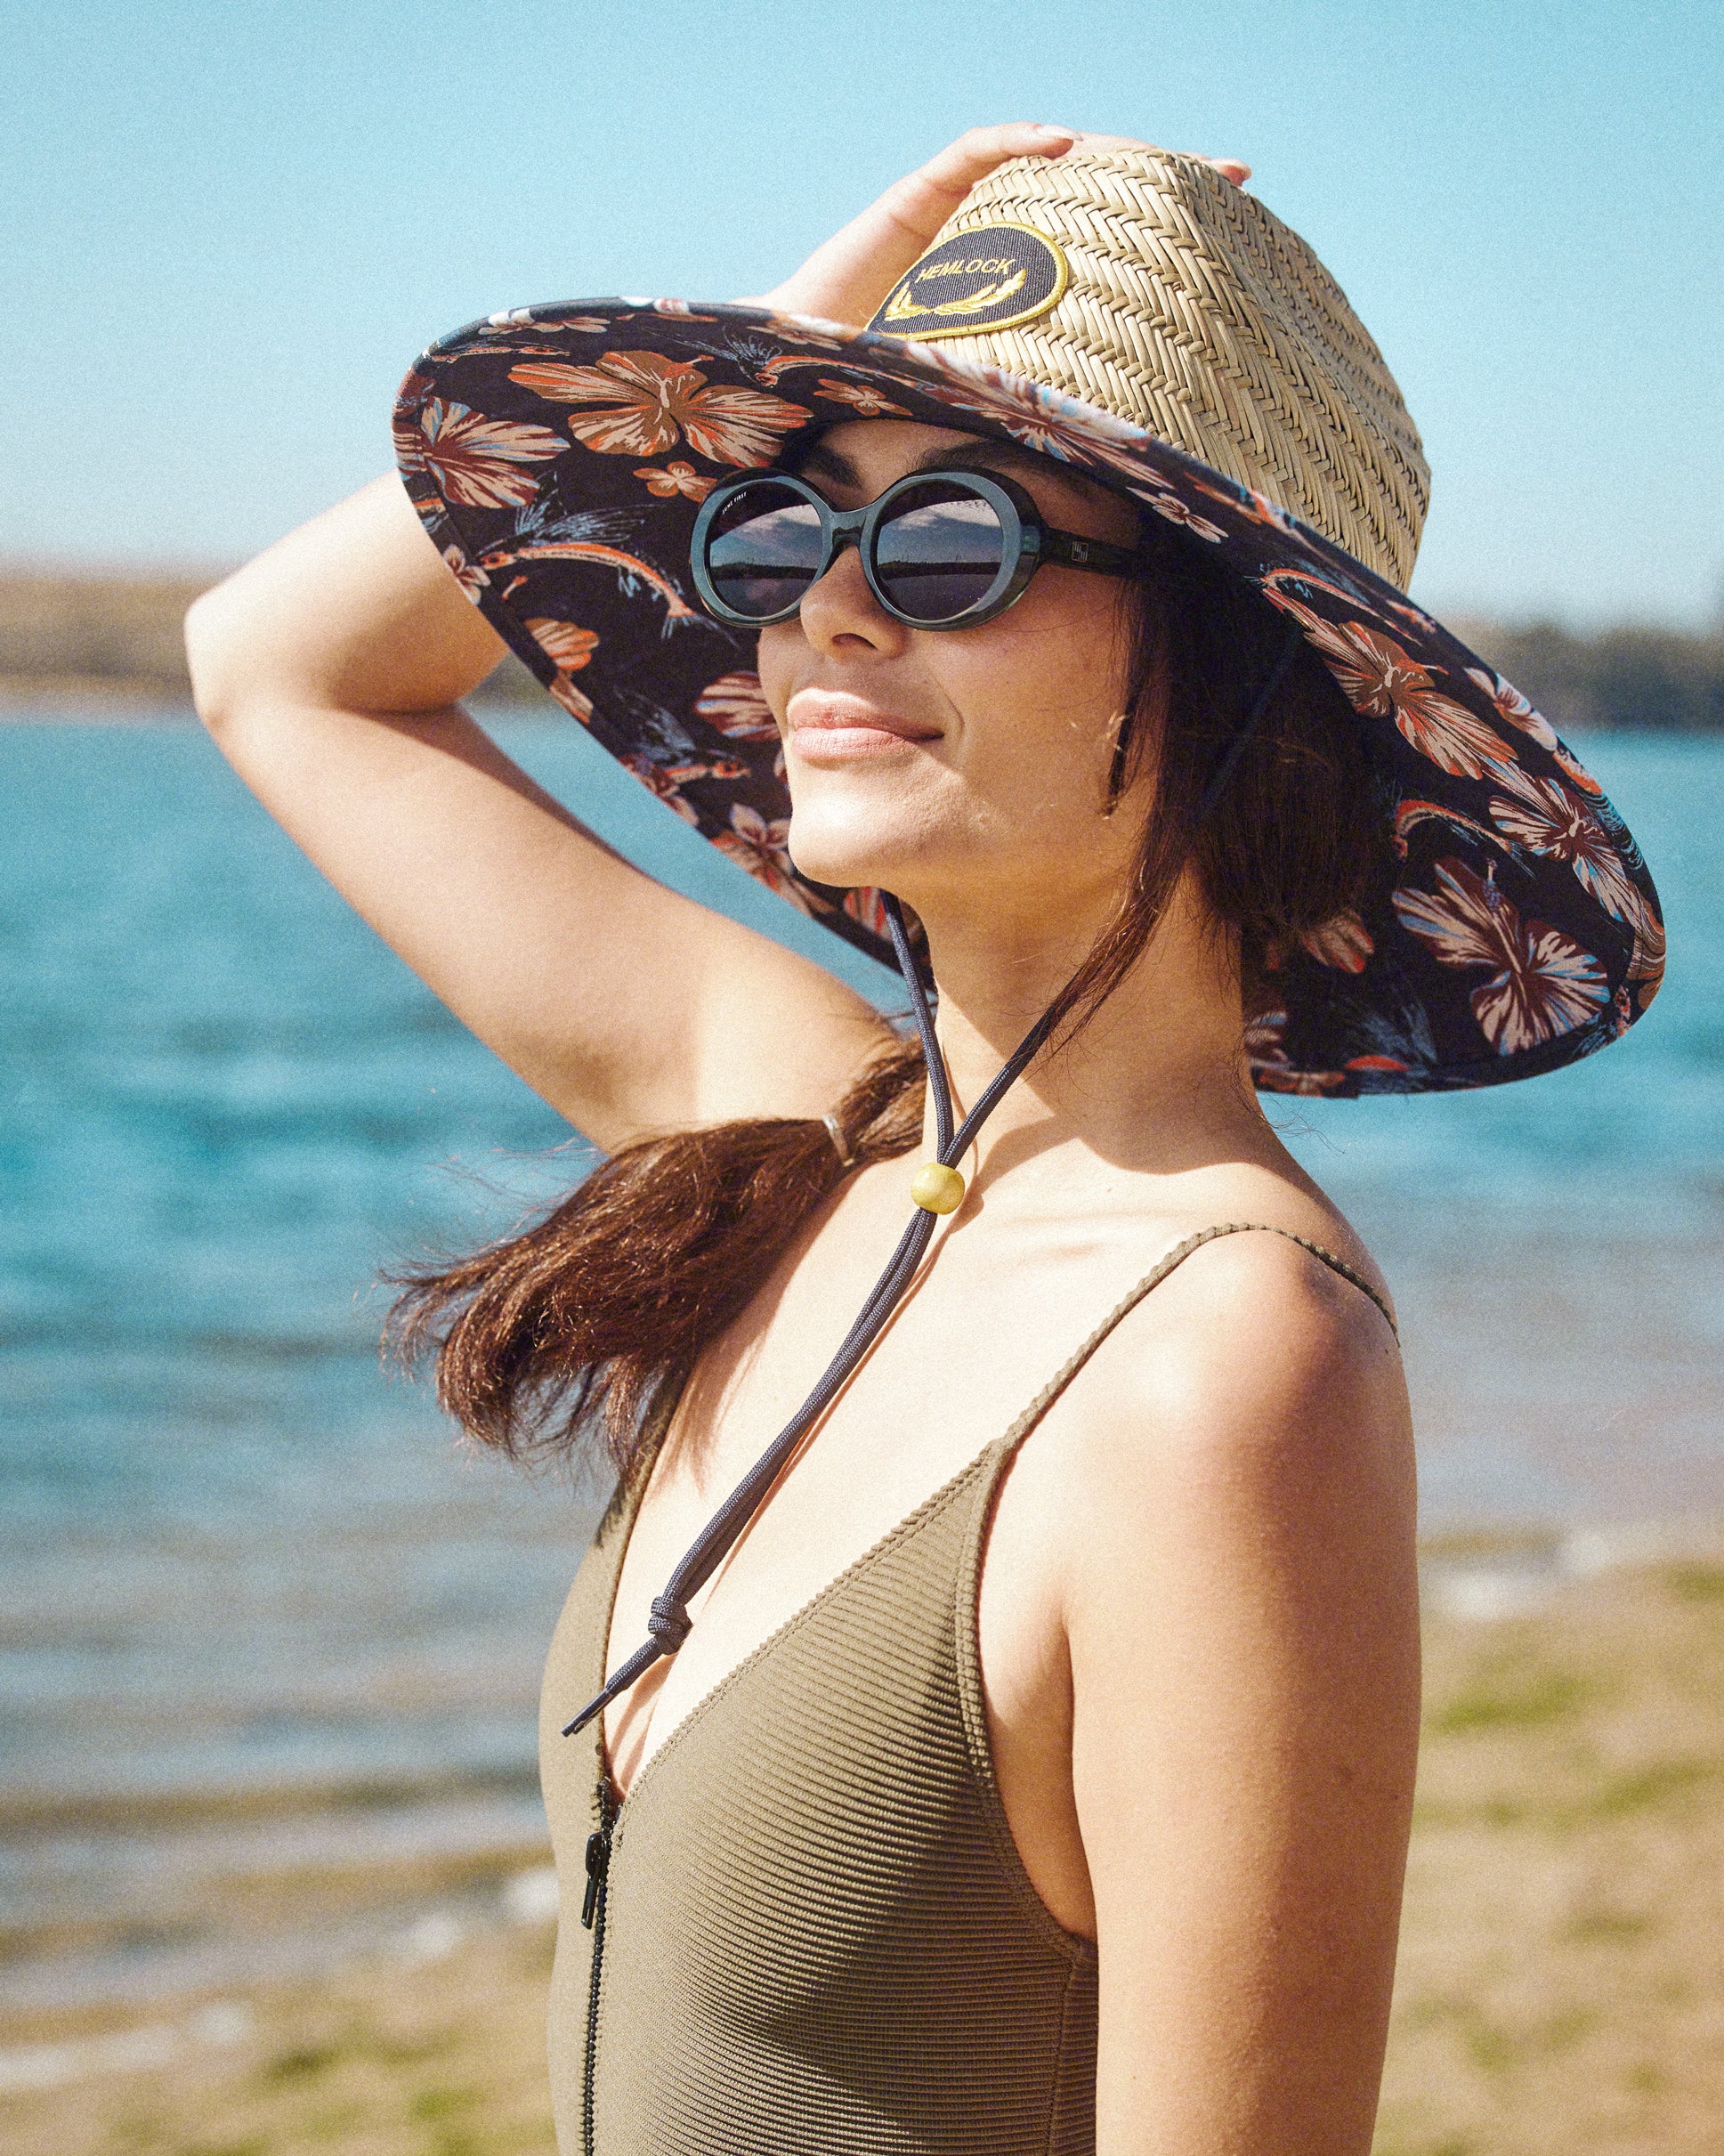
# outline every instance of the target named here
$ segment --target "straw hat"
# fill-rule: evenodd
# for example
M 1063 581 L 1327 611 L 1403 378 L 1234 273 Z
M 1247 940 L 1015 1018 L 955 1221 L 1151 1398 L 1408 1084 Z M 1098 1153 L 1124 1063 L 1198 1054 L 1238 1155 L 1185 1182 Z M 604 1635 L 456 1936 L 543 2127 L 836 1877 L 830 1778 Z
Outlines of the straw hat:
M 1360 717 L 1391 844 L 1380 888 L 1282 962 L 1283 1004 L 1252 1030 L 1259 1085 L 1326 1094 L 1439 1090 L 1497 1082 L 1568 1064 L 1616 1037 L 1653 999 L 1664 945 L 1656 896 L 1637 847 L 1594 782 L 1524 698 L 1404 596 L 1429 503 L 1429 474 L 1416 430 L 1379 351 L 1309 247 L 1259 203 L 1189 156 L 1111 148 L 1008 163 L 979 183 L 865 329 L 716 304 L 617 299 L 522 309 L 460 330 L 423 353 L 403 386 L 396 415 L 399 464 L 426 528 L 469 596 L 560 702 L 672 809 L 790 902 L 853 944 L 890 960 L 877 894 L 813 885 L 790 861 L 782 756 L 754 672 L 753 637 L 700 612 L 687 558 L 698 505 L 724 477 L 792 460 L 813 433 L 858 417 L 903 417 L 1014 440 L 1121 490 L 1207 546 L 1303 630 Z

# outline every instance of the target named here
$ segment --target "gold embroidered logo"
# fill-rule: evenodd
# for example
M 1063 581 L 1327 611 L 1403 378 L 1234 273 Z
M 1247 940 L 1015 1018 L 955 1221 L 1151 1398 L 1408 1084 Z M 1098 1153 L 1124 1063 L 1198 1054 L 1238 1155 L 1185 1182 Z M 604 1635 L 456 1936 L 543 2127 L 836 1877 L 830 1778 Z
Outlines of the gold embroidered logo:
M 874 331 L 934 341 L 1018 326 L 1049 312 L 1064 295 L 1070 272 L 1064 254 L 1047 236 L 1027 226 L 997 223 L 950 238 L 918 261 L 868 327 Z

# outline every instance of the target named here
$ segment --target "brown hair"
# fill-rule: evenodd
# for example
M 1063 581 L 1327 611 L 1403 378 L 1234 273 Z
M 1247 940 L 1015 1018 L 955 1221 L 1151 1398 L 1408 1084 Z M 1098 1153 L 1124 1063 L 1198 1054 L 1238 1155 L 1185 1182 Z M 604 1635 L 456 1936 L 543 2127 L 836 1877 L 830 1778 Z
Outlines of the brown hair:
M 453 1263 L 400 1275 L 391 1333 L 406 1358 L 436 1350 L 439 1399 L 474 1439 L 513 1455 L 565 1451 L 592 1433 L 626 1473 L 634 1463 L 643 1409 L 660 1382 L 685 1376 L 707 1345 L 740 1316 L 805 1223 L 850 1172 L 825 1121 L 757 1118 L 641 1141 L 623 1148 L 524 1230 Z M 1264 1007 L 1272 973 L 1288 945 L 1359 903 L 1373 869 L 1382 824 L 1361 728 L 1321 660 L 1301 644 L 1202 829 L 1196 823 L 1205 789 L 1286 646 L 1285 620 L 1194 539 L 1151 516 L 1144 575 L 1123 588 L 1131 641 L 1129 690 L 1109 790 L 1114 799 L 1129 791 L 1153 758 L 1156 799 L 1117 913 L 1060 998 L 1059 1038 L 1069 1039 L 1140 957 L 1187 863 L 1218 926 L 1237 937 L 1245 1016 Z M 919 1048 L 900 1042 L 870 1063 L 831 1117 L 850 1165 L 868 1165 L 905 1154 L 920 1140 L 925 1074 Z

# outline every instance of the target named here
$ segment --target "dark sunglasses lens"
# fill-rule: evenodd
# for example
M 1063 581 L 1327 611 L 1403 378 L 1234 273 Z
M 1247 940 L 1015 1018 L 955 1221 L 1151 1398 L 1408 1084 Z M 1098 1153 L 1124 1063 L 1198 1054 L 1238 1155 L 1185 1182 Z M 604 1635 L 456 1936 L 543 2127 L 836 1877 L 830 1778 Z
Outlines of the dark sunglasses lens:
M 815 505 L 781 482 L 769 481 L 743 487 L 723 507 L 706 536 L 706 571 L 716 594 L 734 614 L 765 621 L 795 607 L 819 574 L 822 554 L 822 521 Z
M 1000 514 L 992 503 L 958 480 L 934 478 L 899 495 L 876 529 L 873 565 L 879 589 L 894 608 L 909 620 L 931 625 L 955 620 L 984 600 L 999 577 L 1008 541 Z

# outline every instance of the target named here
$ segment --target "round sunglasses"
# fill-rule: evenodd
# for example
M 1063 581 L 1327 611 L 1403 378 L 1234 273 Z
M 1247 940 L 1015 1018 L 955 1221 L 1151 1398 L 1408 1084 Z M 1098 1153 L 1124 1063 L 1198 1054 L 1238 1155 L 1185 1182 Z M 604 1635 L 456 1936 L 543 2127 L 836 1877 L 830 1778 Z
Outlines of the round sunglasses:
M 838 512 L 809 484 L 792 474 L 768 472 L 742 476 L 716 488 L 700 508 L 693 531 L 690 561 L 697 591 L 710 613 L 727 622 L 757 628 L 789 620 L 844 547 L 856 544 L 867 585 L 882 609 L 899 622 L 923 628 L 965 628 L 993 619 L 1020 598 L 1037 569 L 1048 561 L 1113 576 L 1129 575 L 1141 565 L 1140 551 L 1061 531 L 1044 522 L 1028 491 L 1008 477 L 959 469 L 941 469 L 901 477 L 862 509 Z

